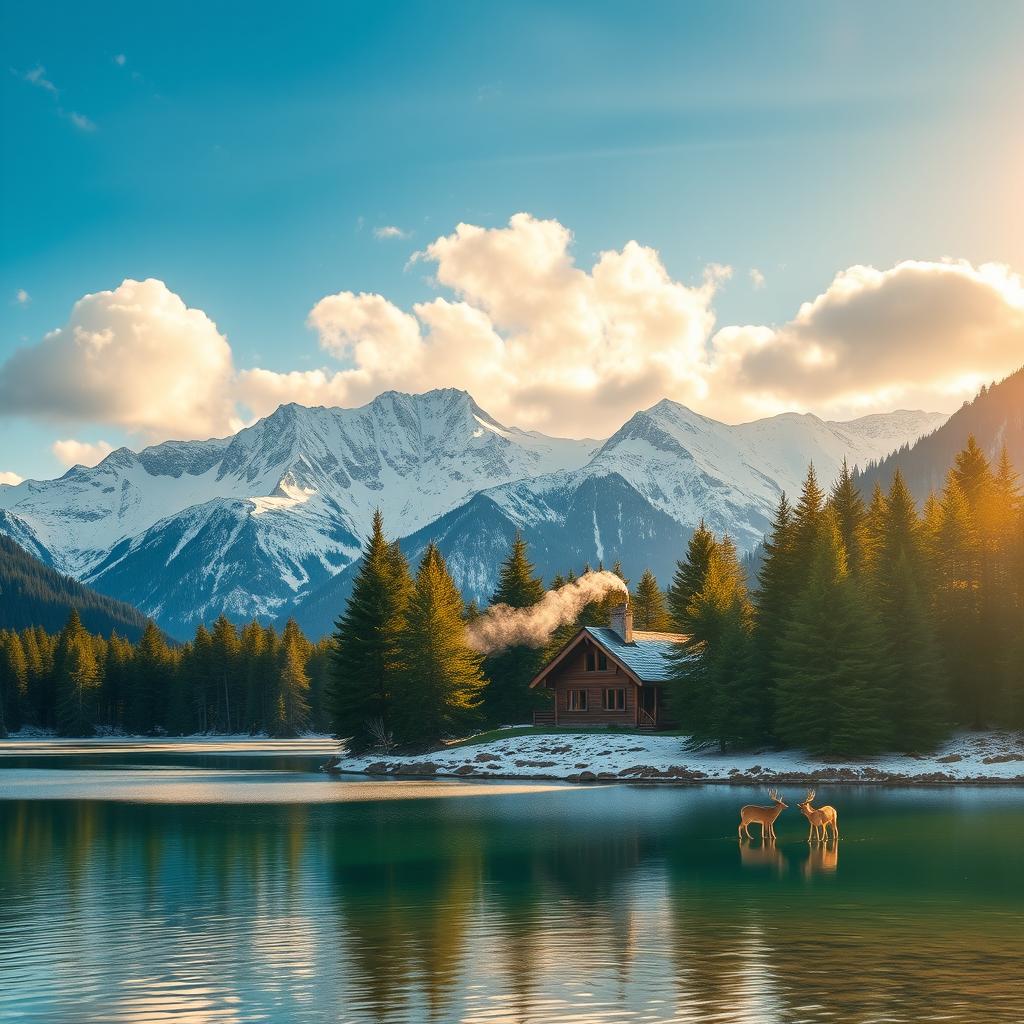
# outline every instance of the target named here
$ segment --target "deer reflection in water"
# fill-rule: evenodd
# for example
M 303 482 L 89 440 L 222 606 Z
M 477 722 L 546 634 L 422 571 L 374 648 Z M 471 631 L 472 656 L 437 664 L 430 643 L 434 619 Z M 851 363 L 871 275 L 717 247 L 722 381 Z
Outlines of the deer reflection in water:
M 827 874 L 836 872 L 838 865 L 838 843 L 834 842 L 829 843 L 824 842 L 819 845 L 811 847 L 802 867 L 802 871 L 805 878 L 809 878 L 816 874 Z
M 769 836 L 756 846 L 740 837 L 739 848 L 741 864 L 745 868 L 772 867 L 781 875 L 787 867 L 787 859 L 777 847 L 775 839 Z

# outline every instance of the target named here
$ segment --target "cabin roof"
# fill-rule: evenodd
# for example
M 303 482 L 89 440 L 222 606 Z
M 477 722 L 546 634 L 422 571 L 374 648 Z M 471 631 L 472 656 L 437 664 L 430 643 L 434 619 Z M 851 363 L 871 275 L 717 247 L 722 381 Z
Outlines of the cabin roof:
M 633 643 L 626 643 L 615 630 L 605 627 L 585 627 L 585 631 L 589 634 L 605 649 L 634 673 L 643 683 L 664 683 L 669 677 L 669 665 L 667 658 L 686 638 L 681 634 L 633 630 Z
M 633 630 L 633 642 L 627 644 L 615 630 L 607 627 L 584 627 L 569 640 L 557 655 L 545 664 L 530 683 L 532 688 L 541 683 L 554 668 L 585 638 L 589 638 L 625 669 L 626 673 L 638 684 L 654 684 L 666 682 L 670 668 L 665 657 L 687 638 L 681 634 Z

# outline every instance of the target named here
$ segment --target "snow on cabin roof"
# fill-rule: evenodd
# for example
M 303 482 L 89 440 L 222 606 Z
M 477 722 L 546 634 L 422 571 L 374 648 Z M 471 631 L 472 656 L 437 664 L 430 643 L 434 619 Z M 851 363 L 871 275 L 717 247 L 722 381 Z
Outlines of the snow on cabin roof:
M 586 631 L 603 647 L 626 666 L 644 683 L 660 683 L 668 680 L 669 664 L 666 657 L 686 638 L 681 634 L 633 630 L 633 643 L 626 643 L 615 630 L 605 627 L 585 627 Z

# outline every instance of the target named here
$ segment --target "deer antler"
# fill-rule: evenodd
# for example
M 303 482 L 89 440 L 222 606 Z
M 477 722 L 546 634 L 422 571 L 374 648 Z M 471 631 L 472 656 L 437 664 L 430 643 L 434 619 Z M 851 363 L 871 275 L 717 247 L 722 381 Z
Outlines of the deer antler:
M 777 789 L 773 788 L 768 791 L 770 799 L 781 802 L 781 798 Z
M 816 789 L 808 789 L 807 794 L 805 798 L 805 803 L 810 803 L 814 800 L 816 793 Z

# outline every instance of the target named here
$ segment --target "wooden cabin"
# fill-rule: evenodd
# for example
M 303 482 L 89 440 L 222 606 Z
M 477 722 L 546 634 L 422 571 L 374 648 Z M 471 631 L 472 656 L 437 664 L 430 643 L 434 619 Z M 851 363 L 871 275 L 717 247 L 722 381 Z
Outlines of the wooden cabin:
M 686 638 L 681 634 L 632 630 L 632 611 L 625 604 L 613 611 L 611 627 L 583 627 L 538 673 L 530 683 L 531 688 L 543 688 L 554 692 L 552 709 L 534 714 L 534 724 L 580 727 L 605 727 L 612 725 L 652 729 L 661 728 L 668 724 L 664 689 L 669 667 L 667 658 Z

